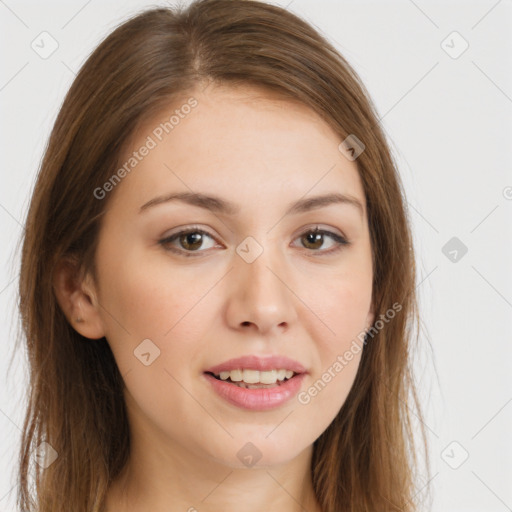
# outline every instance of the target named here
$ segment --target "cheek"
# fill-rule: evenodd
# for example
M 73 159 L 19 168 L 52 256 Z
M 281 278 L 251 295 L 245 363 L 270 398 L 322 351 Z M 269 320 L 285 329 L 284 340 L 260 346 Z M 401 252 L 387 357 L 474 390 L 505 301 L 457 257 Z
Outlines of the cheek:
M 102 277 L 104 284 L 102 298 L 106 305 L 110 306 L 113 315 L 130 332 L 139 336 L 162 338 L 180 323 L 186 324 L 188 312 L 193 313 L 194 306 L 198 304 L 208 288 L 208 284 L 197 278 L 197 273 L 191 268 L 173 266 L 165 261 L 148 260 L 147 257 L 133 255 L 121 261 Z M 106 315 L 106 320 L 111 327 L 116 323 Z
M 323 363 L 328 364 L 335 354 L 345 350 L 350 345 L 351 341 L 363 332 L 367 325 L 367 317 L 371 308 L 372 288 L 372 274 L 359 270 L 350 270 L 329 279 L 323 279 L 321 288 L 317 286 L 316 291 L 312 293 L 313 288 L 309 285 L 308 302 L 312 312 L 314 320 L 309 322 L 310 328 L 316 330 L 313 339 L 319 340 L 323 353 L 330 359 L 324 359 Z
M 175 268 L 168 264 L 126 255 L 116 265 L 99 269 L 102 286 L 101 294 L 102 316 L 106 329 L 106 337 L 112 349 L 121 372 L 125 373 L 138 362 L 135 357 L 142 342 L 149 339 L 156 348 L 146 341 L 146 345 L 158 355 L 154 365 L 162 364 L 174 374 L 190 367 L 190 361 L 195 361 L 202 348 L 201 341 L 207 338 L 204 331 L 208 329 L 204 320 L 206 306 L 211 308 L 211 303 L 201 300 L 211 286 L 209 282 L 198 278 L 192 268 Z
M 353 385 L 360 363 L 363 347 L 365 322 L 370 307 L 371 291 L 362 286 L 354 280 L 350 282 L 345 281 L 345 286 L 326 287 L 323 294 L 317 298 L 322 303 L 315 312 L 323 321 L 323 323 L 315 319 L 310 325 L 318 356 L 318 362 L 311 371 L 301 393 L 297 397 L 299 404 L 318 419 L 319 428 L 315 435 L 319 435 L 333 420 L 343 405 Z
M 371 298 L 372 290 L 371 273 L 360 271 L 345 273 L 323 283 L 322 290 L 310 295 L 308 304 L 314 313 L 307 325 L 311 337 L 315 342 L 319 359 L 312 371 L 303 393 L 297 399 L 303 406 L 310 407 L 311 413 L 322 415 L 325 425 L 329 423 L 336 415 L 343 404 L 353 384 L 359 365 L 363 348 L 364 334 L 368 314 L 371 307 Z

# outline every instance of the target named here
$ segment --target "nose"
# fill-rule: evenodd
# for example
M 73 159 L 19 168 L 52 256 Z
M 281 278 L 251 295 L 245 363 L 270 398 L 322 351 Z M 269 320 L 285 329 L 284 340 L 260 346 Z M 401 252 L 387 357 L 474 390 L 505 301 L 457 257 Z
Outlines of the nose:
M 297 320 L 296 302 L 297 298 L 293 291 L 294 285 L 290 272 L 285 270 L 284 265 L 279 263 L 277 255 L 272 257 L 267 249 L 250 263 L 236 255 L 234 267 L 230 274 L 230 287 L 227 308 L 227 320 L 231 328 L 239 330 L 252 330 L 262 335 L 272 333 L 278 334 L 279 330 L 286 331 Z

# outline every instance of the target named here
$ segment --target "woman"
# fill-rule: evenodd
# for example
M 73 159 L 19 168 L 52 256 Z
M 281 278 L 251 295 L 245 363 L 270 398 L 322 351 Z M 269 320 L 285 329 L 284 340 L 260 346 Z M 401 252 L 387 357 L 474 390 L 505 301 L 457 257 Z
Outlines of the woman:
M 30 206 L 23 247 L 20 286 L 20 304 L 30 363 L 30 401 L 23 432 L 18 503 L 23 510 L 109 512 L 197 510 L 366 511 L 415 511 L 414 453 L 407 400 L 417 401 L 409 361 L 412 320 L 417 320 L 414 255 L 400 180 L 367 91 L 343 57 L 313 28 L 284 9 L 256 1 L 200 0 L 180 9 L 150 9 L 124 23 L 105 39 L 84 64 L 65 99 L 49 141 Z M 30 465 L 35 461 L 36 495 L 29 493 Z

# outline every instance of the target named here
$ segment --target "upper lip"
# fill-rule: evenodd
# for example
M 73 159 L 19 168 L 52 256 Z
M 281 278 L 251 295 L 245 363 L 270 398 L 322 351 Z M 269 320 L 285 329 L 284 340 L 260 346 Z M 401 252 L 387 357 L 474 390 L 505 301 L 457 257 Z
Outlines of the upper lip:
M 218 374 L 223 371 L 229 371 L 239 369 L 249 369 L 262 371 L 266 371 L 274 369 L 282 369 L 291 370 L 298 374 L 307 372 L 304 366 L 298 362 L 285 356 L 277 355 L 266 357 L 261 357 L 254 355 L 249 355 L 227 360 L 204 371 Z

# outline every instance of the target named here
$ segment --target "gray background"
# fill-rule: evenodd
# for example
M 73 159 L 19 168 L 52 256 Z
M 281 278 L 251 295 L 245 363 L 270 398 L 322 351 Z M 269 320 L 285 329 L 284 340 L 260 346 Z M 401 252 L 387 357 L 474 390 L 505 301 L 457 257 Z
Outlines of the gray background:
M 432 493 L 432 511 L 501 512 L 512 509 L 512 378 L 510 374 L 512 348 L 509 321 L 512 311 L 511 233 L 512 203 L 512 81 L 511 60 L 512 6 L 510 0 L 469 2 L 385 1 L 286 1 L 273 2 L 301 15 L 328 37 L 360 74 L 374 100 L 398 162 L 408 200 L 417 254 L 418 284 L 423 329 L 416 363 L 419 387 L 430 441 L 431 479 L 422 478 L 418 493 Z M 12 372 L 6 374 L 17 329 L 16 289 L 19 265 L 17 246 L 38 166 L 58 109 L 78 69 L 100 40 L 122 21 L 145 7 L 166 4 L 132 0 L 44 2 L 0 0 L 1 65 L 0 70 L 0 176 L 0 293 L 1 335 L 4 357 L 0 359 L 0 510 L 14 512 L 15 481 L 13 472 L 24 411 L 23 398 L 26 375 L 23 353 L 15 354 Z M 44 55 L 54 44 L 59 45 L 51 55 Z

